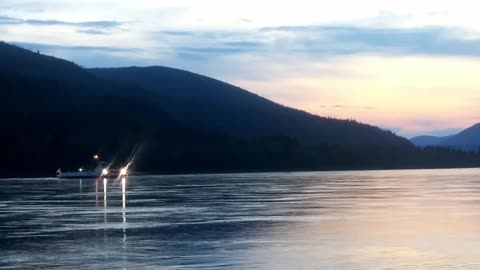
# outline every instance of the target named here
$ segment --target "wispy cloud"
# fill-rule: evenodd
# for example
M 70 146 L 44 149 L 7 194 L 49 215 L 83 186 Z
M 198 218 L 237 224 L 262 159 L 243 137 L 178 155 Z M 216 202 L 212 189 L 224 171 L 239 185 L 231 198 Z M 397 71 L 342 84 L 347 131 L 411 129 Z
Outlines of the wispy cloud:
M 76 32 L 86 34 L 93 35 L 107 35 L 111 34 L 111 32 L 102 30 L 94 29 L 81 29 Z
M 123 25 L 124 23 L 116 21 L 107 21 L 109 20 L 101 21 L 88 21 L 74 22 L 58 20 L 50 20 L 28 19 L 23 19 L 14 17 L 4 16 L 0 16 L 0 24 L 12 25 L 21 24 L 26 24 L 40 26 L 47 26 L 58 25 L 69 26 L 86 27 L 99 28 L 106 29 L 119 27 Z
M 195 34 L 195 32 L 191 31 L 175 31 L 163 30 L 165 31 L 160 31 L 155 34 L 158 34 L 163 35 L 180 36 L 194 36 Z
M 246 48 L 258 48 L 262 46 L 264 44 L 260 42 L 238 41 L 230 41 L 228 42 L 224 42 L 224 45 L 235 47 Z
M 203 31 L 201 30 L 190 30 L 186 29 L 184 30 L 164 30 L 147 33 L 149 37 L 154 39 L 168 37 L 168 36 L 179 37 L 188 37 L 195 38 L 196 43 L 204 41 L 207 39 L 218 41 L 223 41 L 228 40 L 234 38 L 250 38 L 254 37 L 255 31 L 245 31 L 237 30 L 239 31 L 216 30 Z
M 229 46 L 222 47 L 218 46 L 220 47 L 184 47 L 178 48 L 178 52 L 179 51 L 183 53 L 196 54 L 222 54 L 220 55 L 227 54 L 232 54 L 245 52 L 249 50 L 248 47 L 227 47 Z
M 20 24 L 22 20 L 14 18 L 5 16 L 0 16 L 0 24 Z
M 36 43 L 18 42 L 10 42 L 16 45 L 29 49 L 34 50 L 38 50 L 47 52 L 55 50 L 78 51 L 90 51 L 110 53 L 129 52 L 131 53 L 144 51 L 140 48 L 118 47 L 94 46 L 68 46 L 49 44 Z
M 475 33 L 466 33 L 460 29 L 436 27 L 402 28 L 383 28 L 340 26 L 327 26 L 288 26 L 268 27 L 234 32 L 222 31 L 162 31 L 153 33 L 149 36 L 154 41 L 167 39 L 172 52 L 199 54 L 212 54 L 219 55 L 245 53 L 254 54 L 258 53 L 296 55 L 318 58 L 324 58 L 348 55 L 361 54 L 408 55 L 449 56 L 480 56 L 480 38 L 475 37 Z
M 369 110 L 373 110 L 376 108 L 372 106 L 366 106 L 348 105 L 341 105 L 337 104 L 335 105 L 323 105 L 318 107 L 323 108 L 327 108 L 344 109 L 358 109 Z
M 19 42 L 10 42 L 21 47 L 35 51 L 40 51 L 40 53 L 70 60 L 74 60 L 75 63 L 89 67 L 109 67 L 128 66 L 133 65 L 137 61 L 135 57 L 137 55 L 143 53 L 143 49 L 128 47 L 89 46 L 67 46 L 50 44 Z
M 243 53 L 261 50 L 263 43 L 258 42 L 236 41 L 226 41 L 226 42 L 215 44 L 214 46 L 204 47 L 181 47 L 177 50 L 183 53 L 196 54 L 203 55 L 201 54 L 216 55 L 223 55 Z
M 377 53 L 401 55 L 401 54 L 418 55 L 433 55 L 476 56 L 480 56 L 480 39 L 476 38 L 465 38 L 462 34 L 461 29 L 445 28 L 439 27 L 401 28 L 380 28 L 360 27 L 326 26 L 281 26 L 277 27 L 268 27 L 259 29 L 260 32 L 268 33 L 272 36 L 280 43 L 288 44 L 290 50 L 326 56 L 330 56 L 361 53 Z

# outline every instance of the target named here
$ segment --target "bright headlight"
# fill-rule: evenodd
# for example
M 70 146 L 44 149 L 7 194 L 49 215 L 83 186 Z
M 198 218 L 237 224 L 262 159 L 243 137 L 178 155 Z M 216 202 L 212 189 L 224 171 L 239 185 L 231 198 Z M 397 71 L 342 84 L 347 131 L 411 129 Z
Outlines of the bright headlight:
M 120 175 L 127 175 L 127 168 L 123 167 L 125 168 L 121 168 L 120 173 Z
M 102 171 L 102 175 L 107 175 L 108 173 L 108 171 L 105 167 Z

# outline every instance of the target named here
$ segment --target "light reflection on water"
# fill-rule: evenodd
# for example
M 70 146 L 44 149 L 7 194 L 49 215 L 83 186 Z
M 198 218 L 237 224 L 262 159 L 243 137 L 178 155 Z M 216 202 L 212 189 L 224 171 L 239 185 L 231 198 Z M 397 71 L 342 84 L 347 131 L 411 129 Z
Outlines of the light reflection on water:
M 157 269 L 348 269 L 480 269 L 480 258 L 477 254 L 480 246 L 480 169 L 464 170 L 437 170 L 279 173 L 132 177 L 115 180 L 102 180 L 10 179 L 0 180 L 0 268 L 13 269 Z

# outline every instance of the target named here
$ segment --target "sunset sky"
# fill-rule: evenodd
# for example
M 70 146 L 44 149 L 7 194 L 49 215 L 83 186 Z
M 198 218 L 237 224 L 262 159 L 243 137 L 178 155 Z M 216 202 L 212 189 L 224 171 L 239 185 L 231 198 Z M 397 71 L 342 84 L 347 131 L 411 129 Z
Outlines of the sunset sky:
M 305 0 L 285 1 L 166 0 L 150 1 L 143 0 L 129 1 L 107 0 L 67 1 L 1 0 L 0 5 L 0 39 L 48 54 L 68 59 L 87 67 L 135 66 L 161 65 L 185 69 L 232 83 L 280 103 L 324 116 L 351 118 L 386 128 L 408 137 L 420 134 L 446 135 L 480 122 L 480 18 L 476 1 L 410 1 L 363 0 L 309 1 Z

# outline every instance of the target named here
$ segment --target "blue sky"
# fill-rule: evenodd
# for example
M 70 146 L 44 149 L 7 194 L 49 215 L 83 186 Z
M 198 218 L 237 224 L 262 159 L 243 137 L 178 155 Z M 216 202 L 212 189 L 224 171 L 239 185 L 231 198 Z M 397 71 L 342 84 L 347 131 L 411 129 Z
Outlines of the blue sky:
M 162 65 L 186 69 L 230 82 L 278 102 L 321 115 L 355 119 L 391 129 L 402 135 L 409 136 L 420 134 L 449 134 L 480 121 L 479 92 L 480 21 L 473 1 L 382 1 L 378 0 L 352 1 L 249 1 L 188 0 L 136 1 L 45 1 L 1 0 L 0 5 L 0 39 L 48 54 L 69 59 L 88 67 L 135 66 Z

